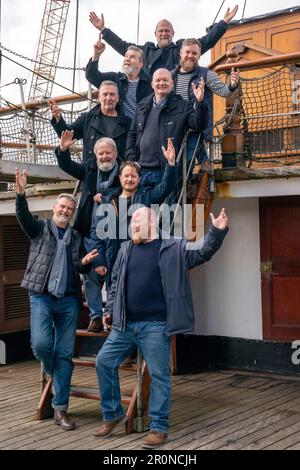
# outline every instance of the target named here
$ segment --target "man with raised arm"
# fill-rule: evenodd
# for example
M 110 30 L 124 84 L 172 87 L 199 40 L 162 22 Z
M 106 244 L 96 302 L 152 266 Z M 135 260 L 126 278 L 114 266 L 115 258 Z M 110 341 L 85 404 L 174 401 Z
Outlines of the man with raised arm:
M 174 30 L 170 21 L 163 19 L 158 22 L 155 28 L 155 35 L 157 43 L 147 42 L 143 45 L 137 46 L 144 51 L 144 68 L 151 76 L 158 68 L 166 68 L 171 71 L 179 62 L 179 53 L 183 39 L 173 42 Z M 114 49 L 123 56 L 124 56 L 128 48 L 132 43 L 124 41 L 108 28 L 106 28 L 103 13 L 99 18 L 95 12 L 90 12 L 89 18 L 91 23 L 101 32 L 104 40 Z M 227 30 L 229 22 L 233 19 L 238 9 L 238 5 L 236 5 L 231 12 L 228 7 L 224 19 L 214 25 L 209 33 L 198 39 L 202 46 L 202 55 L 214 46 Z M 189 32 L 188 36 L 192 35 Z
M 112 331 L 97 356 L 96 367 L 99 382 L 103 422 L 94 434 L 99 437 L 108 437 L 118 424 L 126 420 L 121 402 L 118 368 L 123 359 L 131 352 L 133 347 L 139 347 L 147 366 L 151 378 L 149 412 L 151 420 L 150 431 L 142 443 L 142 447 L 149 449 L 157 448 L 166 442 L 171 401 L 171 387 L 169 367 L 171 336 L 177 334 L 192 334 L 194 330 L 194 315 L 189 270 L 209 260 L 221 246 L 227 232 L 228 219 L 224 208 L 216 219 L 211 213 L 212 224 L 208 232 L 202 240 L 192 243 L 182 239 L 160 239 L 158 232 L 158 226 L 155 213 L 149 208 L 144 207 L 136 210 L 132 216 L 131 224 L 132 232 L 132 241 L 124 242 L 121 246 L 113 270 L 111 287 L 106 306 L 104 322 L 109 328 L 112 321 Z
M 145 186 L 159 183 L 162 178 L 163 172 L 166 162 L 162 151 L 162 147 L 167 145 L 168 138 L 172 138 L 176 156 L 179 152 L 180 148 L 185 132 L 189 129 L 194 129 L 199 131 L 207 126 L 207 105 L 203 103 L 204 87 L 204 80 L 192 85 L 195 102 L 194 107 L 188 102 L 184 100 L 173 92 L 173 82 L 170 71 L 166 69 L 157 69 L 153 75 L 152 86 L 154 93 L 140 102 L 137 107 L 137 111 L 128 135 L 126 150 L 126 159 L 137 160 L 142 168 L 141 185 Z
M 105 49 L 105 44 L 101 40 L 101 34 L 99 39 L 94 45 L 94 53 L 92 57 L 89 61 L 86 67 L 86 79 L 93 85 L 98 88 L 104 80 L 111 80 L 117 84 L 119 92 L 119 103 L 124 113 L 129 119 L 133 119 L 136 109 L 137 103 L 142 99 L 152 93 L 151 82 L 151 77 L 143 69 L 143 51 L 134 45 L 128 47 L 125 55 L 121 72 L 102 72 L 98 70 L 98 65 L 99 59 Z
M 84 163 L 95 159 L 94 148 L 96 141 L 103 137 L 108 137 L 115 140 L 118 152 L 118 159 L 123 160 L 124 158 L 127 136 L 130 124 L 130 120 L 126 117 L 118 106 L 119 96 L 118 88 L 116 82 L 105 80 L 100 85 L 98 96 L 99 104 L 94 107 L 88 112 L 82 112 L 78 118 L 71 124 L 67 124 L 62 115 L 61 111 L 54 99 L 49 99 L 49 104 L 50 110 L 53 116 L 51 123 L 59 138 L 64 130 L 72 130 L 74 133 L 74 139 L 78 140 L 83 139 L 83 150 L 82 159 Z
M 79 272 L 87 272 L 98 253 L 94 250 L 87 254 L 83 246 L 81 237 L 77 231 L 71 227 L 69 223 L 74 213 L 76 205 L 76 200 L 72 195 L 63 193 L 58 196 L 53 208 L 53 217 L 46 220 L 37 219 L 30 213 L 25 193 L 27 182 L 27 172 L 20 173 L 16 168 L 16 217 L 22 229 L 31 241 L 27 266 L 21 286 L 29 290 L 30 306 L 31 345 L 35 357 L 42 362 L 45 373 L 53 380 L 54 397 L 51 404 L 54 409 L 54 422 L 66 430 L 75 430 L 75 424 L 67 414 L 73 365 L 72 361 L 76 334 L 77 317 L 82 305 L 81 288 Z
M 81 181 L 81 196 L 74 224 L 74 228 L 83 236 L 84 244 L 87 251 L 91 250 L 90 232 L 93 218 L 95 214 L 94 208 L 99 198 L 99 193 L 106 196 L 115 194 L 119 194 L 120 185 L 119 176 L 119 164 L 117 160 L 118 155 L 116 143 L 111 138 L 103 137 L 96 142 L 94 147 L 95 159 L 90 159 L 81 163 L 76 162 L 71 159 L 70 147 L 74 144 L 74 132 L 67 130 L 61 133 L 60 144 L 55 150 L 55 154 L 60 168 L 68 174 Z M 90 322 L 87 329 L 90 332 L 99 332 L 102 327 L 102 314 L 103 316 L 102 306 L 101 281 L 100 276 L 106 275 L 106 270 L 95 272 L 94 267 L 84 276 L 86 300 L 89 310 Z

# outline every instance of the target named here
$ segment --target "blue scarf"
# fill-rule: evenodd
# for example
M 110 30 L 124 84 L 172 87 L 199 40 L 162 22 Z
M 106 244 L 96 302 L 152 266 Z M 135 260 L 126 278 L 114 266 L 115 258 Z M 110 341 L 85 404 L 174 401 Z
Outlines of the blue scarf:
M 58 298 L 63 297 L 65 293 L 67 285 L 67 252 L 66 247 L 70 244 L 71 240 L 71 228 L 69 224 L 67 228 L 62 239 L 59 238 L 58 229 L 52 217 L 51 222 L 51 230 L 56 239 L 56 251 L 54 257 L 54 259 L 50 273 L 47 287 L 50 294 Z

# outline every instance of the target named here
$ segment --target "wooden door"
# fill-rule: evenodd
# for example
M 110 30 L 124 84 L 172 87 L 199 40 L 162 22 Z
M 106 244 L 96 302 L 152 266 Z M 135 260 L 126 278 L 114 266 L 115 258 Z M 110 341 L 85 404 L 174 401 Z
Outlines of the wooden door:
M 291 341 L 300 338 L 300 196 L 284 197 L 264 198 L 260 200 L 260 224 L 261 258 L 262 304 L 263 316 L 263 338 L 269 340 L 284 340 Z
M 19 226 L 15 217 L 0 217 L 0 333 L 23 330 L 29 327 L 29 310 L 28 291 L 20 287 L 20 283 L 22 279 L 27 262 L 29 247 L 29 241 Z

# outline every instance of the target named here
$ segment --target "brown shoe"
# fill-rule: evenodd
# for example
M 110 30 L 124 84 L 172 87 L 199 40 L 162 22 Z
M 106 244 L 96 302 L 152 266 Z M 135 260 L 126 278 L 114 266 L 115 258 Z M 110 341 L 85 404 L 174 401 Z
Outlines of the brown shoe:
M 54 412 L 54 420 L 56 424 L 66 430 L 74 430 L 76 427 L 75 423 L 72 421 L 71 420 L 66 411 L 62 410 L 59 410 L 55 409 Z
M 165 443 L 168 437 L 167 433 L 160 432 L 156 431 L 150 431 L 148 435 L 146 437 L 142 444 L 142 447 L 148 449 L 152 449 L 157 447 Z
M 94 432 L 94 436 L 99 437 L 108 437 L 112 432 L 118 424 L 125 424 L 127 421 L 127 416 L 125 416 L 113 421 L 103 421 L 103 423 L 100 427 L 96 428 L 96 431 Z
M 91 320 L 88 326 L 87 331 L 90 332 L 98 333 L 102 331 L 103 331 L 102 318 L 98 317 L 92 320 Z

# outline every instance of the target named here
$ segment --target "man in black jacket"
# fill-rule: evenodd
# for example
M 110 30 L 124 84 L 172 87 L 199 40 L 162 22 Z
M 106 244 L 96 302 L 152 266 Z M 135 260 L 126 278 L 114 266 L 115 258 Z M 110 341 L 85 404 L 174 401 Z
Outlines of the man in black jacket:
M 51 123 L 58 136 L 61 136 L 62 131 L 69 130 L 73 130 L 74 134 L 74 138 L 78 140 L 83 139 L 83 162 L 94 160 L 95 156 L 94 151 L 95 142 L 102 137 L 108 137 L 115 140 L 117 147 L 119 160 L 124 160 L 125 149 L 127 136 L 130 124 L 130 120 L 126 117 L 118 107 L 119 95 L 116 83 L 109 81 L 103 81 L 100 87 L 98 97 L 99 101 L 99 105 L 97 105 L 88 112 L 81 113 L 77 120 L 70 125 L 67 124 L 61 114 L 61 111 L 53 99 L 49 100 L 49 104 L 50 110 L 53 116 Z
M 179 62 L 179 53 L 183 39 L 180 39 L 173 43 L 174 31 L 172 24 L 168 20 L 163 19 L 156 25 L 155 32 L 157 42 L 156 46 L 153 42 L 147 42 L 143 45 L 137 46 L 144 51 L 144 68 L 151 76 L 158 68 L 166 68 L 171 71 Z M 205 36 L 199 38 L 202 48 L 202 55 L 216 44 L 220 38 L 224 35 L 228 28 L 228 24 L 236 14 L 238 8 L 237 4 L 232 11 L 228 8 L 223 20 L 213 26 L 210 32 Z M 89 16 L 90 21 L 97 29 L 101 31 L 104 40 L 119 53 L 124 56 L 129 46 L 133 44 L 122 40 L 114 33 L 109 29 L 105 27 L 104 17 L 102 13 L 100 18 L 92 11 Z
M 22 175 L 16 169 L 16 217 L 22 229 L 31 241 L 28 262 L 24 277 L 21 286 L 29 290 L 30 306 L 31 345 L 35 357 L 42 362 L 45 372 L 52 378 L 54 387 L 54 396 L 52 403 L 54 410 L 54 422 L 66 430 L 71 430 L 75 428 L 75 423 L 71 421 L 67 413 L 73 364 L 72 360 L 73 356 L 78 312 L 82 304 L 80 279 L 78 272 L 87 272 L 90 268 L 89 264 L 97 257 L 97 250 L 87 254 L 83 247 L 81 236 L 69 224 L 76 206 L 76 199 L 71 195 L 63 193 L 59 195 L 53 208 L 53 218 L 46 220 L 35 219 L 29 210 L 25 195 L 25 189 L 27 182 L 27 174 L 24 170 Z
M 119 175 L 119 166 L 117 160 L 117 148 L 113 139 L 103 137 L 96 142 L 94 150 L 97 159 L 81 163 L 74 162 L 71 158 L 69 149 L 74 142 L 74 132 L 67 130 L 61 133 L 60 145 L 56 148 L 55 152 L 59 166 L 64 171 L 82 182 L 80 202 L 74 224 L 74 228 L 84 237 L 84 244 L 87 251 L 92 249 L 91 245 L 90 232 L 93 218 L 100 192 L 103 196 L 112 196 L 119 193 L 120 186 Z M 90 322 L 88 327 L 88 331 L 93 332 L 99 332 L 102 326 L 102 305 L 101 282 L 100 276 L 106 275 L 106 268 L 98 269 L 98 273 L 93 268 L 84 276 L 86 300 L 89 308 Z
M 105 49 L 105 45 L 100 38 L 94 46 L 94 52 L 93 56 L 89 61 L 86 67 L 86 79 L 93 85 L 98 88 L 104 80 L 111 80 L 117 84 L 119 92 L 119 103 L 124 113 L 129 119 L 133 119 L 136 109 L 137 103 L 142 99 L 152 93 L 151 82 L 151 78 L 143 69 L 143 51 L 135 46 L 129 46 L 125 54 L 122 68 L 122 72 L 100 72 L 98 69 L 98 61 Z
M 158 238 L 157 223 L 154 211 L 144 207 L 134 212 L 131 223 L 132 233 L 132 241 L 124 242 L 121 246 L 113 269 L 111 286 L 105 311 L 104 323 L 108 328 L 112 319 L 112 331 L 97 356 L 96 367 L 99 382 L 103 420 L 103 424 L 96 430 L 95 435 L 101 437 L 109 436 L 116 425 L 124 420 L 124 412 L 121 404 L 118 372 L 118 368 L 123 359 L 136 347 L 140 349 L 148 368 L 151 379 L 149 413 L 151 419 L 150 432 L 142 444 L 143 448 L 156 448 L 167 440 L 168 421 L 171 401 L 171 388 L 169 366 L 171 335 L 178 334 L 192 334 L 194 330 L 194 316 L 191 287 L 189 277 L 189 269 L 208 261 L 220 247 L 228 230 L 228 221 L 225 209 L 221 210 L 220 215 L 216 218 L 211 214 L 212 224 L 204 239 L 193 243 L 180 239 L 162 239 Z

